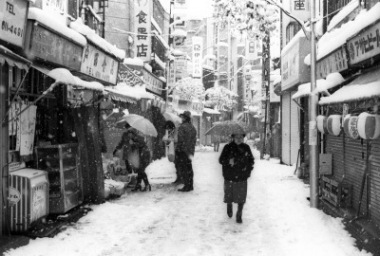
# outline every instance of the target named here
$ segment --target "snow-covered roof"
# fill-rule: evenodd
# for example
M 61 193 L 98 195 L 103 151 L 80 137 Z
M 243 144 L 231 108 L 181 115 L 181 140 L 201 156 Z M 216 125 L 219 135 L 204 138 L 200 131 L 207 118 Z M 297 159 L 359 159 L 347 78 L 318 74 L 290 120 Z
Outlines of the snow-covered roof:
M 30 7 L 28 13 L 28 19 L 35 20 L 40 23 L 58 33 L 68 38 L 81 45 L 81 46 L 85 46 L 87 43 L 87 41 L 85 37 L 76 31 L 57 21 L 56 17 L 51 13 L 34 7 Z
M 175 29 L 172 33 L 171 35 L 175 37 L 185 37 L 187 36 L 187 32 L 185 30 L 181 29 Z
M 359 13 L 355 19 L 344 24 L 339 28 L 333 30 L 324 34 L 319 40 L 318 43 L 317 60 L 321 59 L 340 47 L 345 43 L 347 39 L 355 35 L 359 32 L 366 27 L 375 23 L 380 17 L 380 2 L 373 7 L 369 10 L 364 9 Z M 310 65 L 310 54 L 305 57 L 305 64 Z
M 144 65 L 144 61 L 142 59 L 138 58 L 125 58 L 123 62 L 126 65 L 140 66 L 143 67 Z
M 132 99 L 137 101 L 141 99 L 154 99 L 155 97 L 150 93 L 146 91 L 145 86 L 146 85 L 141 85 L 132 86 L 128 85 L 125 83 L 118 83 L 116 86 L 110 87 L 105 88 L 105 91 L 111 93 L 111 98 L 122 101 L 128 102 Z
M 91 28 L 84 24 L 81 18 L 79 18 L 73 22 L 70 23 L 70 27 L 74 30 L 83 35 L 94 44 L 105 51 L 115 56 L 120 59 L 123 59 L 125 56 L 125 51 L 116 47 L 101 37 L 93 30 Z
M 47 72 L 43 70 L 42 69 L 43 73 L 45 73 L 50 77 L 54 79 L 57 83 L 61 83 L 73 86 L 76 86 L 92 90 L 103 91 L 104 87 L 101 83 L 93 81 L 92 82 L 88 82 L 83 80 L 76 76 L 72 75 L 70 71 L 64 68 L 56 68 Z M 34 67 L 40 70 L 41 70 L 41 69 L 37 67 Z
M 348 85 L 344 86 L 338 90 L 333 94 L 329 96 L 321 98 L 319 102 L 320 105 L 339 103 L 343 102 L 356 101 L 377 97 L 380 97 L 380 74 L 379 70 L 377 70 L 361 75 L 353 81 Z

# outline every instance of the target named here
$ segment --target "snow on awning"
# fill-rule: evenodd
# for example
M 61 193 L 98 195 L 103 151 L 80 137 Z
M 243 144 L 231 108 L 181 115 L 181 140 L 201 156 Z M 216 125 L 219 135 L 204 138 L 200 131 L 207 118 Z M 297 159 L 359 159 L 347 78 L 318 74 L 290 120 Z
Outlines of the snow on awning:
M 346 102 L 357 101 L 371 98 L 376 97 L 380 97 L 380 70 L 375 70 L 361 75 L 351 82 L 338 90 L 330 96 L 324 97 L 320 99 L 319 103 L 320 105 L 331 104 Z
M 125 58 L 123 62 L 125 65 L 138 66 L 143 67 L 144 65 L 144 61 L 142 59 L 138 58 Z
M 4 65 L 5 61 L 11 67 L 15 66 L 20 69 L 22 69 L 27 71 L 28 70 L 31 63 L 30 61 L 12 52 L 12 51 L 5 47 L 0 45 L 0 65 Z
M 72 75 L 70 71 L 64 68 L 59 68 L 51 69 L 51 70 L 41 66 L 36 65 L 32 65 L 33 68 L 41 72 L 55 80 L 56 82 L 72 86 L 82 87 L 81 88 L 103 92 L 104 91 L 104 87 L 101 83 L 94 81 L 91 82 L 85 81 L 76 76 Z
M 106 91 L 110 94 L 111 98 L 115 100 L 124 102 L 135 103 L 139 100 L 144 99 L 155 99 L 154 95 L 146 91 L 145 86 L 136 85 L 134 86 L 127 85 L 126 83 L 120 83 L 115 86 L 105 88 L 105 92 Z
M 208 114 L 213 114 L 217 115 L 222 114 L 218 111 L 210 108 L 205 108 L 207 107 L 203 108 L 203 111 Z
M 156 38 L 160 40 L 160 41 L 164 46 L 167 50 L 168 49 L 170 48 L 167 42 L 163 39 L 161 35 L 155 31 L 152 31 L 152 34 L 154 34 Z
M 340 73 L 335 72 L 330 74 L 325 78 L 327 79 L 318 79 L 316 82 L 316 87 L 314 92 L 317 93 L 324 93 L 328 94 L 327 90 L 335 87 L 341 84 L 345 81 L 343 77 L 342 77 Z M 292 96 L 292 99 L 297 99 L 301 97 L 309 96 L 310 94 L 311 86 L 310 82 L 302 84 L 298 87 L 298 91 Z
M 51 13 L 34 7 L 30 7 L 28 11 L 28 19 L 33 20 L 35 20 L 40 23 L 58 33 L 70 39 L 84 47 L 87 43 L 87 41 L 85 37 L 76 31 L 64 25 L 59 22 L 57 22 L 56 17 Z

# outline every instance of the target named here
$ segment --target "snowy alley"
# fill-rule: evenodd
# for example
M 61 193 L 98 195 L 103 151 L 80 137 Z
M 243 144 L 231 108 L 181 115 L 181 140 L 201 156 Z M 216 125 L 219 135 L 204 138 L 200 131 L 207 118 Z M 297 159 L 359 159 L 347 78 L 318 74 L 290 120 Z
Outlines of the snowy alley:
M 318 210 L 310 208 L 307 199 L 309 188 L 293 174 L 295 168 L 279 164 L 276 160 L 259 160 L 258 152 L 254 152 L 255 156 L 255 166 L 251 177 L 248 181 L 248 195 L 243 214 L 243 224 L 236 224 L 235 217 L 227 218 L 226 206 L 223 202 L 223 179 L 218 161 L 219 153 L 207 149 L 197 150 L 193 163 L 194 171 L 194 191 L 183 193 L 177 191 L 178 188 L 170 184 L 157 184 L 158 178 L 163 173 L 174 173 L 174 165 L 165 159 L 154 162 L 149 166 L 147 172 L 153 185 L 151 192 L 126 193 L 121 197 L 100 205 L 92 206 L 93 210 L 74 224 L 53 238 L 43 238 L 30 241 L 29 245 L 7 252 L 6 256 L 29 255 L 66 255 L 92 255 L 228 255 L 286 256 L 303 255 L 346 256 L 372 255 L 356 249 L 354 239 L 345 230 L 340 220 L 331 217 Z

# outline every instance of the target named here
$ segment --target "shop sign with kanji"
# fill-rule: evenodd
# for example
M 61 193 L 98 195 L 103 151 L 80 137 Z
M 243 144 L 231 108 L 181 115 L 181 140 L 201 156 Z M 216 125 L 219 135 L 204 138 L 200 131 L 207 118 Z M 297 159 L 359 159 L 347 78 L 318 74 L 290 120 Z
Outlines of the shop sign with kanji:
M 193 73 L 192 71 L 193 78 L 201 78 L 202 74 L 202 60 L 203 42 L 203 38 L 201 37 L 193 37 L 192 40 L 192 47 Z
M 143 1 L 135 1 L 135 15 L 134 19 L 135 29 L 136 36 L 135 34 L 135 51 L 136 57 L 145 61 L 150 61 L 151 57 L 151 19 L 152 1 L 145 0 Z
M 81 72 L 108 83 L 116 84 L 118 71 L 119 63 L 116 58 L 109 55 L 97 48 L 90 44 L 87 44 L 83 52 L 81 67 Z

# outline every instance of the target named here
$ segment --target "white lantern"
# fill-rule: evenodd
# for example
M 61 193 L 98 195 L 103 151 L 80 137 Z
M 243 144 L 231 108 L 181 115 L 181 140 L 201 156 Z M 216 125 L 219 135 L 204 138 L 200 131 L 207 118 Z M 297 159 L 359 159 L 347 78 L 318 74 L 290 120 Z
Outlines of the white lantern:
M 347 115 L 344 120 L 344 131 L 346 135 L 353 139 L 358 139 L 359 137 L 357 126 L 358 118 L 359 117 L 355 116 Z
M 361 113 L 358 117 L 358 124 L 357 122 L 358 132 L 359 136 L 364 139 L 377 139 L 380 135 L 380 115 L 372 114 L 371 114 L 364 112 L 365 113 Z
M 317 118 L 317 127 L 319 131 L 323 134 L 328 133 L 327 128 L 327 117 L 322 115 L 318 115 Z
M 341 124 L 342 116 L 340 115 L 330 115 L 327 119 L 327 128 L 329 133 L 336 136 L 339 136 L 341 132 Z

